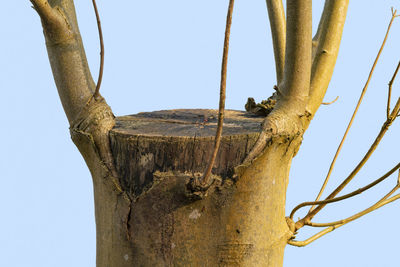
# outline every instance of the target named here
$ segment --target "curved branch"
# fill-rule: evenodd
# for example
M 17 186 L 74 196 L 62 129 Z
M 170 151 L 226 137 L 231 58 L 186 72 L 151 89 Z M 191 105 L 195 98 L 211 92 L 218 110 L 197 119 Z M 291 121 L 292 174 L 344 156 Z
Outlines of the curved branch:
M 346 17 L 349 0 L 326 0 L 323 12 L 318 29 L 317 34 L 314 38 L 314 42 L 316 46 L 313 59 L 311 78 L 311 84 L 308 104 L 307 109 L 313 116 L 322 102 L 332 76 L 338 53 L 344 25 Z
M 313 223 L 308 224 L 309 226 L 318 227 L 328 227 L 309 238 L 303 241 L 291 240 L 287 241 L 289 245 L 300 247 L 303 247 L 307 245 L 320 238 L 326 234 L 346 224 L 375 210 L 400 198 L 400 194 L 394 196 L 388 199 L 385 199 L 389 196 L 395 191 L 399 188 L 396 186 L 392 191 L 374 205 L 367 209 L 363 211 L 344 220 L 328 223 L 323 224 Z
M 46 43 L 49 58 L 53 73 L 54 78 L 63 107 L 69 121 L 70 125 L 73 125 L 75 120 L 83 115 L 87 102 L 92 96 L 95 90 L 95 85 L 90 72 L 82 42 L 77 22 L 74 4 L 72 0 L 30 0 L 41 17 Z
M 376 66 L 384 47 L 393 21 L 395 17 L 395 11 L 391 19 L 384 39 L 379 50 L 375 60 L 371 68 L 369 75 L 365 84 L 362 91 L 357 104 L 350 120 L 344 134 L 331 163 L 326 177 L 322 186 L 316 198 L 317 202 L 320 198 L 329 180 L 331 174 L 335 165 L 337 159 L 345 141 L 348 133 L 352 125 L 356 115 L 363 100 L 363 99 L 368 87 Z M 314 208 L 312 207 L 311 207 L 310 211 Z M 389 117 L 389 111 L 388 113 L 388 119 Z
M 226 24 L 224 44 L 221 72 L 220 92 L 219 109 L 217 129 L 215 139 L 213 152 L 206 170 L 202 178 L 201 182 L 203 186 L 207 186 L 210 182 L 211 173 L 219 148 L 222 134 L 223 126 L 226 92 L 227 69 L 229 46 L 230 32 L 232 21 L 232 17 L 234 5 L 234 0 L 230 0 L 229 4 Z
M 76 132 L 80 132 L 90 135 L 95 145 L 101 161 L 106 164 L 108 168 L 116 178 L 116 173 L 113 167 L 113 161 L 109 145 L 108 132 L 115 125 L 114 116 L 110 108 L 105 102 L 103 98 L 99 97 L 97 101 L 89 101 L 92 97 L 95 90 L 95 85 L 90 72 L 78 26 L 73 0 L 30 0 L 41 18 L 47 49 L 48 55 L 54 78 L 63 107 L 69 122 L 72 135 Z
M 92 0 L 92 2 L 96 17 L 98 28 L 99 37 L 100 45 L 100 65 L 99 69 L 98 80 L 96 86 L 95 92 L 93 96 L 96 101 L 99 97 L 99 93 L 101 85 L 103 75 L 104 65 L 104 43 L 102 31 L 100 16 L 98 11 L 96 1 L 94 0 Z
M 276 69 L 277 83 L 278 85 L 282 81 L 284 68 L 285 57 L 286 35 L 286 23 L 284 10 L 282 0 L 266 0 L 271 30 L 274 52 Z
M 347 194 L 340 197 L 324 200 L 320 201 L 304 202 L 296 206 L 292 211 L 289 218 L 293 219 L 294 215 L 297 211 L 303 207 L 316 205 L 327 204 L 337 202 L 358 195 L 371 188 L 383 181 L 391 175 L 397 170 L 400 168 L 400 163 L 397 164 L 397 165 L 381 177 L 366 186 Z
M 391 198 L 388 199 L 388 197 L 398 190 L 399 186 L 398 185 L 395 187 L 386 195 L 380 200 L 376 203 L 370 207 L 354 215 L 342 220 L 326 223 L 313 223 L 311 222 L 306 224 L 306 225 L 314 227 L 322 227 L 342 225 L 346 224 L 359 218 L 375 210 L 400 198 L 400 194 L 396 195 Z
M 330 105 L 336 102 L 339 98 L 339 97 L 338 95 L 335 99 L 329 102 L 323 102 L 320 104 L 325 105 Z
M 326 200 L 334 198 L 339 192 L 345 188 L 356 175 L 365 164 L 368 160 L 377 147 L 392 123 L 396 117 L 399 111 L 400 107 L 400 97 L 394 109 L 391 116 L 383 125 L 378 135 L 369 149 L 360 162 L 343 182 L 326 198 Z M 301 228 L 306 222 L 311 220 L 314 216 L 326 206 L 323 202 L 313 209 L 309 211 L 309 213 L 302 219 L 296 223 L 296 227 Z
M 337 225 L 335 226 L 331 226 L 321 231 L 309 238 L 303 241 L 292 240 L 288 240 L 287 244 L 298 247 L 303 247 L 307 245 L 320 238 L 326 234 L 333 231 L 343 225 Z

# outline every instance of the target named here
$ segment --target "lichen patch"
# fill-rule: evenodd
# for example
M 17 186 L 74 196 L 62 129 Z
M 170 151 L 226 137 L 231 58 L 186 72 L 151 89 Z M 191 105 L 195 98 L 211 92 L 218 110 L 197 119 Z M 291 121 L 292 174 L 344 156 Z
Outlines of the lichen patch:
M 201 213 L 197 210 L 199 209 L 195 209 L 190 213 L 189 218 L 193 220 L 196 220 L 201 217 Z

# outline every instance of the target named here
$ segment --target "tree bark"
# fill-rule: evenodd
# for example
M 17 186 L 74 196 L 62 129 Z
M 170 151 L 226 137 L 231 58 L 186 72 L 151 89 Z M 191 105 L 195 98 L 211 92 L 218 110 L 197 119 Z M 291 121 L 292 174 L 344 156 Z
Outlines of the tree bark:
M 281 27 L 275 33 L 281 40 L 276 45 L 280 60 L 278 73 L 277 102 L 270 114 L 263 120 L 237 111 L 226 111 L 221 146 L 212 170 L 214 181 L 209 188 L 194 188 L 190 181 L 203 174 L 213 149 L 217 111 L 207 110 L 178 110 L 146 113 L 116 118 L 102 96 L 93 97 L 95 86 L 90 73 L 76 19 L 73 0 L 31 0 L 42 21 L 49 58 L 60 97 L 70 125 L 71 136 L 86 162 L 93 177 L 97 239 L 97 267 L 149 266 L 257 266 L 282 267 L 284 248 L 292 234 L 285 220 L 285 199 L 291 161 L 297 151 L 312 116 L 320 105 L 327 86 L 326 82 L 310 88 L 310 79 L 318 74 L 313 67 L 312 73 L 311 1 L 287 1 L 287 17 L 286 38 L 282 34 L 283 28 L 282 6 L 278 7 L 279 15 L 271 3 L 280 1 L 268 1 L 270 10 L 282 22 L 270 24 L 272 28 Z M 330 57 L 320 56 L 322 49 L 339 42 L 348 0 L 339 1 L 340 5 L 328 0 L 321 29 L 321 35 L 313 62 L 323 68 L 325 60 L 332 70 L 337 54 L 337 48 Z M 341 24 L 337 27 L 331 27 L 334 17 L 339 17 Z M 333 42 L 329 42 L 327 35 L 335 37 Z M 285 57 L 282 52 L 285 42 Z
M 213 172 L 216 182 L 205 192 L 197 192 L 188 188 L 189 180 L 196 175 L 201 175 L 207 164 L 206 160 L 211 152 L 216 124 L 217 111 L 207 110 L 174 110 L 158 112 L 145 113 L 117 118 L 115 127 L 110 132 L 111 147 L 122 191 L 127 192 L 127 199 L 113 190 L 105 181 L 103 172 L 92 172 L 95 191 L 97 235 L 97 266 L 278 266 L 282 266 L 284 248 L 291 235 L 285 220 L 285 195 L 290 164 L 297 141 L 284 138 L 277 138 L 269 144 L 262 156 L 254 161 L 252 167 L 240 171 L 240 177 L 234 175 L 234 167 L 242 162 L 259 135 L 261 119 L 247 115 L 243 112 L 227 111 L 221 148 Z M 80 151 L 88 156 L 92 158 L 86 151 Z M 79 146 L 82 147 L 82 140 L 78 140 Z

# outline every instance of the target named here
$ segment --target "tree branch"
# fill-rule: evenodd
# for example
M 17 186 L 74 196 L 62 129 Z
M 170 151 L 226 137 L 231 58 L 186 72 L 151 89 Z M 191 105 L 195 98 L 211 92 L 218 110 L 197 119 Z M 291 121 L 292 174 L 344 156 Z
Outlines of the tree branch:
M 99 37 L 100 45 L 100 65 L 99 69 L 98 80 L 96 86 L 95 92 L 93 96 L 97 101 L 99 98 L 99 93 L 101 85 L 103 75 L 104 65 L 104 44 L 102 30 L 100 16 L 98 10 L 97 5 L 95 0 L 92 0 L 92 2 L 96 17 L 98 28 Z
M 75 37 L 69 25 L 62 10 L 58 7 L 52 7 L 50 0 L 50 4 L 47 0 L 30 0 L 33 5 L 33 7 L 38 13 L 41 18 L 42 23 L 45 33 L 46 38 L 47 36 L 46 42 L 55 44 L 63 42 L 67 42 Z
M 334 198 L 339 192 L 345 188 L 360 170 L 365 164 L 373 153 L 388 130 L 391 125 L 397 117 L 400 111 L 400 98 L 398 98 L 397 102 L 388 119 L 384 122 L 382 127 L 378 135 L 360 162 L 345 180 L 326 198 L 326 200 Z M 327 205 L 323 203 L 318 205 L 317 207 L 309 211 L 307 215 L 302 219 L 296 222 L 296 230 L 302 227 L 308 222 L 320 211 Z
M 399 185 L 396 185 L 392 190 L 376 203 L 370 207 L 356 214 L 345 219 L 340 220 L 338 221 L 327 223 L 313 223 L 311 222 L 306 224 L 306 225 L 314 227 L 323 227 L 332 226 L 343 225 L 355 220 L 391 202 L 397 200 L 400 196 L 400 195 L 397 195 L 389 199 L 388 199 L 393 193 L 399 189 Z
M 228 56 L 229 48 L 230 32 L 232 21 L 232 17 L 234 5 L 234 0 L 230 0 L 227 15 L 225 34 L 224 43 L 222 63 L 221 72 L 220 93 L 219 108 L 218 121 L 216 134 L 214 144 L 214 148 L 209 163 L 205 172 L 202 178 L 201 185 L 204 186 L 208 186 L 210 182 L 211 173 L 219 149 L 222 133 L 225 107 L 226 89 L 227 72 Z
M 307 245 L 320 238 L 326 234 L 346 224 L 367 214 L 379 208 L 396 200 L 400 198 L 400 193 L 388 199 L 386 199 L 398 189 L 398 185 L 388 193 L 388 194 L 375 204 L 369 208 L 348 218 L 343 220 L 330 223 L 309 223 L 308 226 L 319 227 L 324 227 L 328 226 L 327 228 L 307 239 L 303 241 L 291 240 L 287 241 L 289 245 L 300 247 L 303 247 Z
M 299 112 L 304 113 L 304 109 L 308 96 L 309 92 L 311 68 L 312 36 L 312 1 L 310 0 L 299 1 L 295 0 L 287 0 L 287 18 L 286 41 L 284 75 L 281 84 L 278 84 L 279 92 L 282 94 L 283 102 L 291 108 L 293 108 Z
M 400 66 L 400 60 L 393 75 L 391 80 L 389 81 L 388 88 L 388 93 L 387 110 L 387 119 L 389 119 L 390 115 L 390 106 L 391 98 L 392 86 L 395 79 L 399 70 Z
M 310 83 L 312 42 L 312 0 L 306 0 L 302 1 L 294 0 L 287 0 L 287 20 L 286 37 L 285 60 L 284 70 L 282 82 L 275 87 L 277 91 L 278 100 L 272 112 L 268 115 L 263 123 L 261 132 L 255 144 L 242 164 L 235 170 L 239 171 L 247 166 L 263 152 L 268 142 L 272 136 L 284 135 L 293 137 L 298 136 L 304 131 L 306 114 L 306 105 L 308 97 Z
M 76 124 L 77 120 L 81 120 L 89 109 L 85 107 L 95 91 L 95 84 L 92 78 L 87 61 L 77 22 L 74 4 L 73 0 L 31 0 L 42 21 L 48 54 L 58 92 L 65 112 L 69 121 L 70 125 Z
M 365 84 L 362 91 L 357 104 L 350 120 L 344 134 L 331 163 L 326 177 L 322 186 L 316 198 L 317 202 L 320 198 L 329 180 L 337 159 L 345 141 L 348 133 L 352 125 L 359 108 L 363 100 L 363 99 L 368 87 L 376 66 L 384 47 L 393 21 L 395 17 L 395 12 L 394 12 L 391 19 L 384 39 L 379 50 L 374 62 L 371 68 L 369 75 Z M 314 207 L 312 206 L 310 210 L 311 211 Z M 387 117 L 389 120 L 389 113 Z
M 95 85 L 90 72 L 84 49 L 79 31 L 73 0 L 30 0 L 41 18 L 48 54 L 54 78 L 62 104 L 70 125 L 71 133 L 72 137 L 77 134 L 89 135 L 95 146 L 101 160 L 105 164 L 116 178 L 116 173 L 113 167 L 113 161 L 109 145 L 108 132 L 115 125 L 114 116 L 110 108 L 106 103 L 104 99 L 99 96 L 97 101 L 90 101 L 95 91 Z
M 314 37 L 314 42 L 317 42 L 312 66 L 310 94 L 307 109 L 313 116 L 322 102 L 332 76 L 338 53 L 347 11 L 349 0 L 326 0 L 324 10 L 321 18 L 316 37 Z
M 324 9 L 323 10 L 318 26 L 317 31 L 312 41 L 312 59 L 314 62 L 315 55 L 320 41 L 321 33 L 325 24 L 324 24 L 326 17 L 327 7 L 328 1 L 325 1 Z
M 275 62 L 276 68 L 277 84 L 281 83 L 283 77 L 285 57 L 286 35 L 286 23 L 283 5 L 281 0 L 266 0 L 271 30 L 273 44 L 274 50 Z
M 340 197 L 328 199 L 320 201 L 304 202 L 296 206 L 292 211 L 289 218 L 293 219 L 294 215 L 297 211 L 303 207 L 310 206 L 333 203 L 346 199 L 347 199 L 362 193 L 367 190 L 373 187 L 383 181 L 391 175 L 397 170 L 400 168 L 400 163 L 398 163 L 398 164 L 385 174 L 371 183 L 366 186 L 347 194 Z
M 343 225 L 338 225 L 334 226 L 331 226 L 321 231 L 309 238 L 303 241 L 292 240 L 288 240 L 288 244 L 294 246 L 299 247 L 303 247 L 307 245 L 320 238 L 326 234 L 333 231 Z

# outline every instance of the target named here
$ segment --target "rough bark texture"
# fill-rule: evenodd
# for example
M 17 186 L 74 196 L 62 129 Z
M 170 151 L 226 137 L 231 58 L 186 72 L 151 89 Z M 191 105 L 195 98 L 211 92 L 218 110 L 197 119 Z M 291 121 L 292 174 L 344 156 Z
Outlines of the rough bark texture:
M 145 189 L 150 187 L 154 179 L 153 175 L 156 171 L 165 172 L 196 173 L 202 173 L 212 152 L 218 113 L 214 110 L 171 110 L 157 112 L 145 113 L 117 118 L 115 127 L 110 133 L 111 145 L 117 171 L 123 188 L 133 199 L 140 195 Z M 227 111 L 227 118 L 224 124 L 224 134 L 219 152 L 212 173 L 219 176 L 223 179 L 232 178 L 234 173 L 234 167 L 240 164 L 253 146 L 261 129 L 262 118 L 249 115 L 243 112 L 235 111 Z
M 295 142 L 290 143 L 284 138 L 278 138 L 267 147 L 266 152 L 253 163 L 254 168 L 246 168 L 240 177 L 234 176 L 234 167 L 241 163 L 258 137 L 261 126 L 262 119 L 237 111 L 227 111 L 221 148 L 213 170 L 216 180 L 205 195 L 200 196 L 186 187 L 190 178 L 201 173 L 205 169 L 213 143 L 217 110 L 173 110 L 134 115 L 116 118 L 116 127 L 110 131 L 110 142 L 121 187 L 133 201 L 128 210 L 123 201 L 114 194 L 95 191 L 99 199 L 105 197 L 113 203 L 106 205 L 102 199 L 100 206 L 111 206 L 103 209 L 96 208 L 98 233 L 102 244 L 98 244 L 98 255 L 102 260 L 97 262 L 99 266 L 282 266 L 284 248 L 290 235 L 285 220 L 284 204 L 289 168 Z M 112 257 L 106 258 L 102 255 L 114 245 L 105 243 L 116 242 Z M 111 238 L 100 238 L 111 229 L 114 231 Z
M 92 98 L 95 88 L 88 66 L 76 18 L 73 0 L 30 0 L 41 18 L 50 62 L 61 100 L 70 125 L 71 136 L 86 162 L 92 175 L 94 187 L 97 240 L 97 267 L 157 266 L 257 266 L 282 267 L 284 247 L 291 235 L 285 220 L 285 196 L 291 162 L 300 145 L 303 134 L 319 105 L 326 90 L 335 62 L 347 7 L 348 0 L 327 0 L 319 29 L 312 70 L 311 15 L 311 0 L 299 1 L 287 0 L 286 38 L 282 1 L 267 1 L 270 14 L 278 69 L 277 74 L 279 83 L 276 89 L 276 104 L 264 120 L 238 111 L 226 111 L 221 147 L 213 171 L 213 184 L 206 190 L 197 191 L 191 187 L 190 179 L 203 174 L 213 146 L 218 112 L 209 110 L 180 110 L 146 113 L 116 118 L 102 96 Z M 319 70 L 325 70 L 324 75 L 320 75 Z

